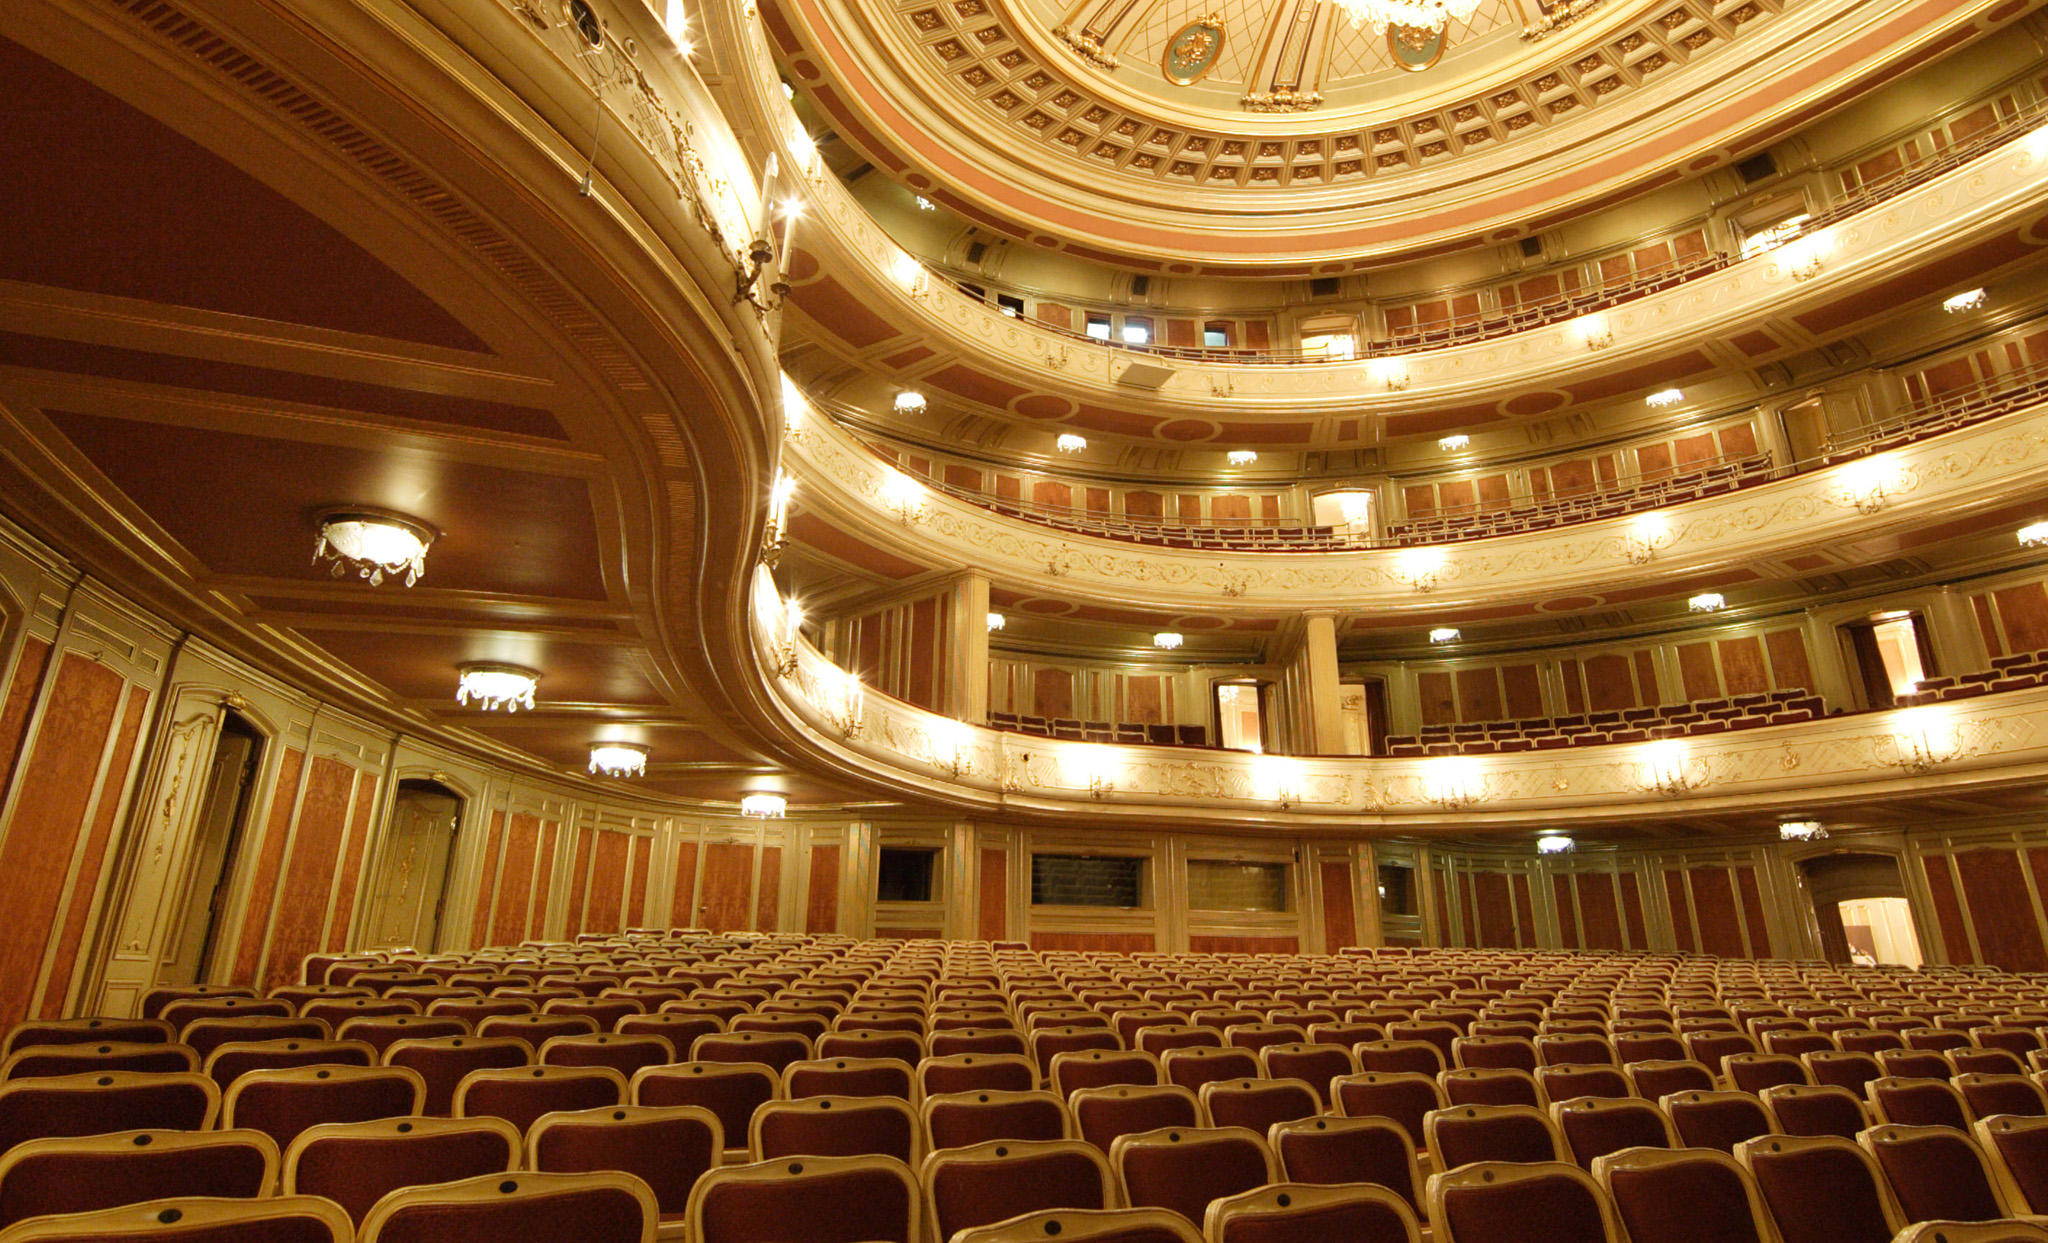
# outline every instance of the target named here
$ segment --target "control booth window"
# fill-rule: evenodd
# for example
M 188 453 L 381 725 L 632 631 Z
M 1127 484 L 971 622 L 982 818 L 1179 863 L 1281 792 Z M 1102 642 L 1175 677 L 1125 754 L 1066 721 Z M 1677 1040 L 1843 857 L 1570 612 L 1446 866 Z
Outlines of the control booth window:
M 930 902 L 934 900 L 934 881 L 938 851 L 930 849 L 884 848 L 878 850 L 877 900 L 883 902 Z
M 1283 863 L 1250 863 L 1238 861 L 1191 859 L 1188 863 L 1188 901 L 1191 909 L 1206 911 L 1286 912 L 1289 908 L 1288 866 Z
M 1031 900 L 1033 905 L 1080 906 L 1132 909 L 1143 906 L 1145 859 L 1136 857 L 1033 854 L 1031 865 Z

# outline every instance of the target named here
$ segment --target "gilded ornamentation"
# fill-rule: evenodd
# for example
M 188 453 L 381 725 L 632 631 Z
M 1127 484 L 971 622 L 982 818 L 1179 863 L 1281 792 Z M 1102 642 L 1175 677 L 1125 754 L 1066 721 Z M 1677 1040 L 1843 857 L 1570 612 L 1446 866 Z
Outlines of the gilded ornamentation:
M 1082 58 L 1102 69 L 1113 71 L 1120 67 L 1120 60 L 1115 55 L 1103 49 L 1095 37 L 1084 31 L 1076 32 L 1063 23 L 1054 30 L 1054 36 Z
M 1162 71 L 1168 80 L 1180 86 L 1188 86 L 1204 78 L 1214 67 L 1220 57 L 1225 41 L 1225 30 L 1221 14 L 1212 11 L 1185 26 L 1168 40 L 1161 62 Z

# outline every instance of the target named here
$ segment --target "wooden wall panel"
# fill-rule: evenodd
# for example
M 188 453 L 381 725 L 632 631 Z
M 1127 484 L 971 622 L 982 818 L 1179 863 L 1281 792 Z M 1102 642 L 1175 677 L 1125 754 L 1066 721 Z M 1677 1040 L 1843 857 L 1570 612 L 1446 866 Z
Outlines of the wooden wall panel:
M 328 930 L 326 947 L 331 953 L 347 949 L 355 901 L 360 885 L 367 844 L 372 828 L 380 779 L 367 771 L 359 774 L 353 813 L 336 880 L 332 914 Z
M 1606 872 L 1575 874 L 1583 931 L 1583 949 L 1624 949 L 1612 878 Z
M 24 763 L 11 821 L 0 849 L 0 924 L 8 933 L 0 942 L 0 1022 L 11 1023 L 27 1017 L 78 838 L 85 831 L 104 744 L 123 705 L 125 680 L 118 672 L 83 655 L 67 652 L 59 661 L 45 701 L 37 736 Z
M 625 922 L 628 927 L 640 927 L 645 922 L 651 864 L 655 840 L 652 835 L 636 835 L 626 898 Z
M 1810 670 L 1804 634 L 1794 629 L 1772 632 L 1764 637 L 1773 677 L 1779 689 L 1811 689 L 1815 683 Z
M 1702 952 L 1722 957 L 1739 958 L 1744 956 L 1740 917 L 1727 868 L 1717 865 L 1693 868 L 1690 872 L 1695 911 L 1699 927 Z
M 1726 693 L 1730 696 L 1763 693 L 1770 689 L 1768 676 L 1765 667 L 1762 647 L 1756 636 L 1742 636 L 1717 642 Z
M 814 845 L 811 851 L 804 930 L 809 933 L 837 933 L 842 847 L 835 843 Z
M 1190 952 L 1200 954 L 1299 954 L 1299 937 L 1275 937 L 1206 935 L 1196 934 L 1189 937 Z
M 697 916 L 695 894 L 700 848 L 696 841 L 683 841 L 679 846 L 670 920 L 672 927 L 694 927 Z
M 1589 711 L 1621 710 L 1635 707 L 1637 703 L 1630 663 L 1624 656 L 1609 653 L 1595 656 L 1583 662 Z
M 1456 687 L 1459 706 L 1459 719 L 1468 722 L 1501 720 L 1503 715 L 1498 675 L 1493 667 L 1459 670 L 1456 675 Z
M 1955 862 L 1962 884 L 1962 893 L 1972 915 L 1982 963 L 2017 972 L 2048 971 L 2048 960 L 2017 853 L 2005 848 L 1962 852 L 1955 855 Z
M 1960 904 L 1949 868 L 1948 857 L 1943 854 L 1923 857 L 1923 867 L 1935 912 L 1937 927 L 1949 962 L 1953 964 L 1969 964 L 1974 962 Z
M 1623 871 L 1619 875 L 1623 911 L 1632 949 L 1641 950 L 1647 948 L 1649 941 L 1644 907 L 1638 879 L 1632 871 Z
M 1004 849 L 983 847 L 980 852 L 977 933 L 979 939 L 990 941 L 1007 939 L 1007 853 Z
M 1444 946 L 1454 944 L 1451 934 L 1452 915 L 1444 869 L 1431 867 L 1430 871 L 1435 902 L 1435 909 L 1438 928 L 1437 945 Z
M 1662 873 L 1670 911 L 1675 945 L 1680 951 L 1690 953 L 1696 950 L 1691 919 L 1691 911 L 1685 888 L 1685 873 L 1677 870 L 1667 870 Z
M 572 940 L 584 929 L 585 907 L 588 894 L 594 831 L 590 826 L 576 828 L 573 860 L 568 878 L 569 890 L 567 914 L 564 925 L 564 938 Z
M 755 930 L 763 932 L 779 931 L 779 908 L 782 847 L 769 845 L 761 848 L 759 891 L 756 906 Z
M 303 750 L 288 747 L 281 756 L 269 814 L 260 831 L 261 837 L 251 845 L 259 851 L 231 981 L 237 984 L 255 985 L 274 908 L 275 893 L 297 799 L 304 758 Z
M 1458 720 L 1452 675 L 1445 672 L 1424 672 L 1417 675 L 1417 682 L 1421 719 L 1425 725 L 1454 723 Z
M 1661 702 L 1660 690 L 1655 668 L 1654 655 L 1649 649 L 1638 649 L 1632 656 L 1636 680 L 1641 706 L 1655 706 Z
M 48 641 L 32 635 L 25 638 L 15 672 L 4 703 L 0 708 L 0 793 L 10 787 L 37 694 L 48 665 L 52 644 Z
M 529 813 L 517 813 L 511 817 L 495 901 L 488 943 L 495 945 L 515 944 L 526 936 L 527 914 L 539 841 L 539 818 Z
M 1772 953 L 1772 943 L 1769 931 L 1768 920 L 1755 867 L 1743 865 L 1735 871 L 1749 940 L 1751 956 L 1757 958 L 1769 958 Z
M 1040 951 L 1096 951 L 1118 953 L 1151 952 L 1155 947 L 1155 937 L 1149 933 L 1035 932 L 1029 938 L 1032 949 Z
M 531 908 L 525 937 L 539 940 L 544 937 L 551 901 L 554 870 L 562 825 L 557 820 L 543 823 L 538 846 Z
M 1518 872 L 1513 875 L 1512 882 L 1515 906 L 1519 923 L 1519 947 L 1524 948 L 1535 948 L 1539 943 L 1533 905 L 1530 881 L 1527 874 Z
M 328 757 L 315 755 L 308 767 L 307 786 L 278 898 L 278 912 L 269 950 L 265 987 L 275 987 L 298 978 L 299 965 L 304 956 L 320 948 L 332 882 L 348 821 L 357 774 L 354 768 Z
M 71 979 L 84 938 L 87 918 L 92 909 L 107 858 L 115 817 L 122 804 L 121 792 L 128 776 L 152 694 L 147 688 L 138 686 L 129 689 L 127 704 L 108 764 L 102 795 L 96 807 L 76 880 L 73 884 L 41 1011 L 43 1017 L 52 1018 L 63 1016 Z
M 1560 933 L 1560 944 L 1564 949 L 1575 950 L 1580 947 L 1579 931 L 1573 900 L 1573 884 L 1570 874 L 1557 873 L 1552 875 L 1554 904 Z
M 500 867 L 506 828 L 505 812 L 501 809 L 492 811 L 482 857 L 476 902 L 472 917 L 470 944 L 474 947 L 490 944 L 490 918 Z
M 1992 592 L 2003 625 L 2008 649 L 2012 652 L 2028 652 L 2048 648 L 2048 589 L 2037 581 Z
M 616 933 L 622 929 L 623 900 L 633 834 L 611 830 L 599 830 L 596 835 L 586 912 L 581 931 L 595 933 Z
M 1458 888 L 1462 914 L 1462 935 L 1458 944 L 1470 948 L 1477 948 L 1479 932 L 1477 914 L 1474 901 L 1472 873 L 1460 871 Z
M 1325 860 L 1320 865 L 1320 880 L 1323 904 L 1325 951 L 1330 953 L 1359 944 L 1352 881 L 1352 866 L 1346 861 Z
M 1512 719 L 1528 719 L 1540 717 L 1544 715 L 1538 668 L 1533 665 L 1506 666 L 1501 671 L 1505 692 L 1505 714 Z
M 1717 699 L 1721 697 L 1720 685 L 1714 662 L 1712 648 L 1707 642 L 1678 645 L 1675 649 L 1679 660 L 1684 698 L 1689 701 Z
M 1516 934 L 1508 875 L 1500 872 L 1480 872 L 1473 874 L 1473 901 L 1478 917 L 1477 946 L 1484 948 L 1516 948 Z
M 702 899 L 698 925 L 715 932 L 745 931 L 751 906 L 755 858 L 754 846 L 743 843 L 712 843 L 705 847 L 703 860 Z

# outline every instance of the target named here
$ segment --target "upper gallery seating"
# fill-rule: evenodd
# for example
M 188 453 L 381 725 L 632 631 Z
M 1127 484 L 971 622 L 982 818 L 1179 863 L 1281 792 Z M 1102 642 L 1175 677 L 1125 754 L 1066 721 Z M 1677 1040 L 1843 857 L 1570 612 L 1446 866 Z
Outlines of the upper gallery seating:
M 1925 1222 L 2003 1220 L 2048 1209 L 2048 977 L 1978 969 L 1894 969 L 1646 954 L 1358 949 L 1331 957 L 1034 952 L 1021 942 L 910 942 L 669 930 L 446 954 L 326 954 L 307 958 L 302 982 L 272 991 L 289 1015 L 250 1014 L 250 989 L 157 989 L 140 1019 L 33 1020 L 9 1033 L 0 1090 L 0 1239 L 340 1242 L 354 1237 L 445 1243 L 496 1237 L 581 1243 L 772 1243 L 777 1240 L 1003 1243 L 1048 1237 L 1227 1242 L 1345 1239 L 1417 1243 L 1425 1227 L 1447 1243 L 1888 1240 Z M 128 1069 L 139 1050 L 199 1059 L 185 1039 L 198 1024 L 244 1024 L 252 1040 L 220 1043 L 198 1069 Z M 424 1013 L 463 1033 L 399 1037 L 362 1065 L 356 1027 Z M 279 1017 L 323 1027 L 354 1002 L 325 1063 L 298 1063 L 306 1039 L 269 1034 Z M 2035 1239 L 2018 1225 L 1982 1237 L 1948 1225 L 1952 1238 Z M 213 1075 L 231 1052 L 240 1060 L 224 1087 Z
M 990 711 L 987 724 L 993 729 L 1045 737 L 1095 742 L 1200 747 L 1207 746 L 1207 728 L 1201 725 L 1184 725 L 1099 722 L 1068 718 L 1050 718 Z
M 1398 757 L 1496 753 L 1655 740 L 1811 721 L 1826 715 L 1822 698 L 1802 690 L 1792 689 L 1703 701 L 1518 720 L 1425 726 L 1419 735 L 1390 736 L 1387 740 L 1388 755 Z
M 1990 669 L 1957 675 L 1922 679 L 1914 692 L 1899 696 L 1896 702 L 1901 707 L 1918 706 L 1941 701 L 1974 697 L 1983 694 L 2034 688 L 2048 683 L 2048 650 L 2023 653 L 2015 653 L 1993 658 Z

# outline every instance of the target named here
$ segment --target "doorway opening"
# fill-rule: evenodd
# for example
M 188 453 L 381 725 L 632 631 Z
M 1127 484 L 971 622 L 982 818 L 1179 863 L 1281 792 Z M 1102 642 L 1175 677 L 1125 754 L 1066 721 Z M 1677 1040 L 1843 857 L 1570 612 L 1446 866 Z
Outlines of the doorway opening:
M 1918 931 L 1897 857 L 1893 855 L 1861 851 L 1839 851 L 1798 862 L 1811 900 L 1823 956 L 1832 963 L 1916 967 L 1924 961 Z
M 1219 728 L 1219 740 L 1221 748 L 1262 754 L 1265 749 L 1262 706 L 1263 686 L 1253 683 L 1218 683 L 1213 687 Z
M 215 959 L 223 931 L 222 926 L 262 756 L 264 738 L 245 718 L 225 710 L 203 794 L 186 876 L 166 953 L 156 977 L 162 984 L 181 985 L 205 981 Z
M 407 778 L 398 784 L 378 875 L 375 898 L 376 921 L 370 935 L 370 945 L 380 948 L 411 948 L 427 953 L 438 951 L 449 876 L 464 809 L 463 797 L 434 781 Z
M 1852 961 L 1861 965 L 1894 965 L 1917 969 L 1923 961 L 1908 901 L 1901 897 L 1875 897 L 1838 902 L 1838 911 Z

